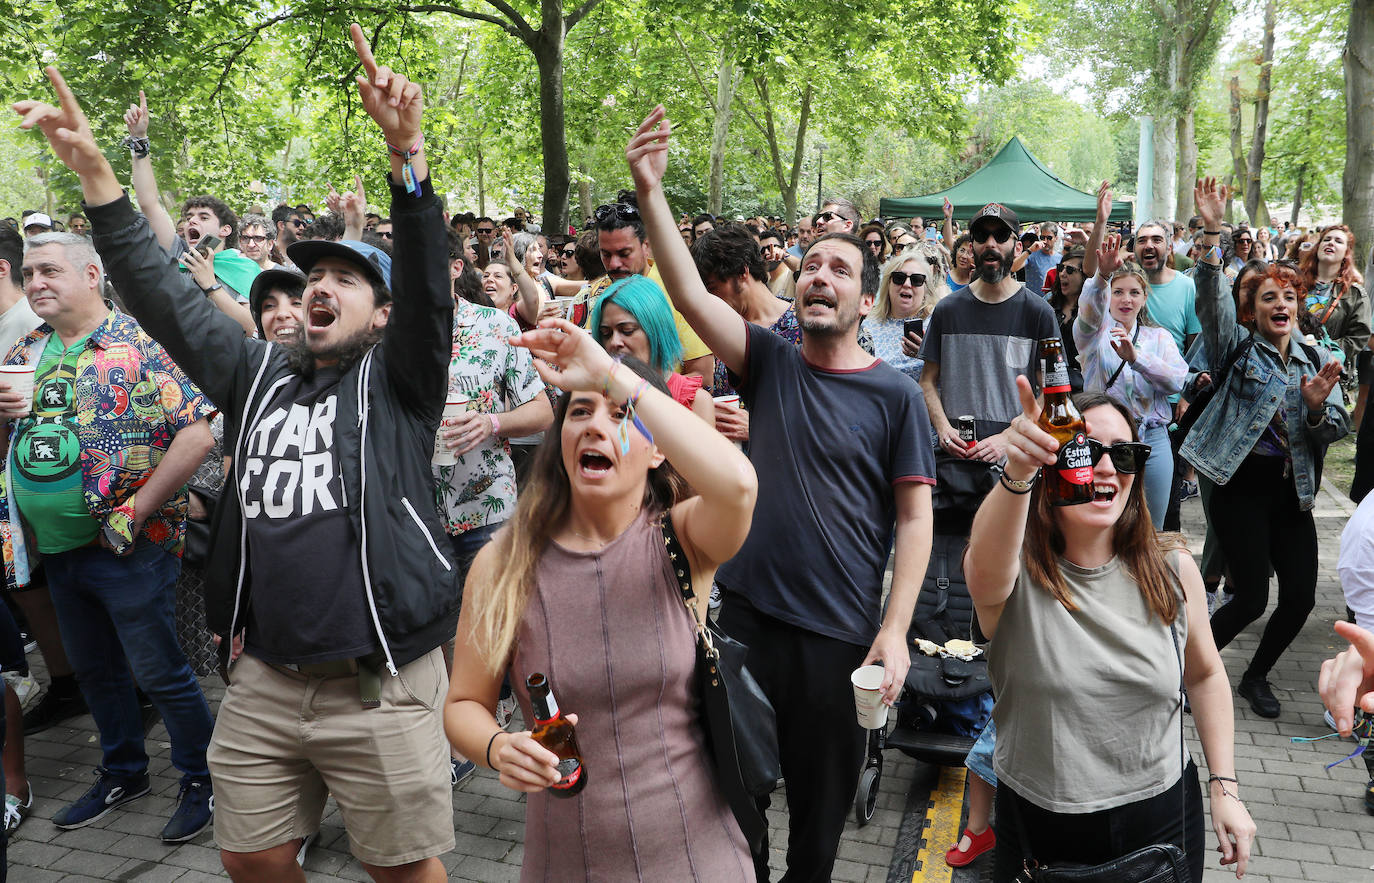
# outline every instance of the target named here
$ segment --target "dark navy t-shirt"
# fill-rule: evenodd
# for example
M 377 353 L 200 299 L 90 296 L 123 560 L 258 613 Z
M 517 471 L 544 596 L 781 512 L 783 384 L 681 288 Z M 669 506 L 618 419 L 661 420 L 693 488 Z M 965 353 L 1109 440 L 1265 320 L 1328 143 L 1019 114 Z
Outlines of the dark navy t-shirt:
M 867 647 L 880 626 L 882 582 L 896 514 L 894 484 L 907 481 L 935 483 L 931 430 L 919 385 L 879 359 L 866 369 L 836 372 L 809 365 L 798 348 L 762 327 L 747 325 L 747 375 L 735 384 L 750 415 L 750 458 L 758 475 L 759 493 L 750 533 L 741 551 L 718 571 L 719 584 L 746 597 L 760 612 L 810 631 Z

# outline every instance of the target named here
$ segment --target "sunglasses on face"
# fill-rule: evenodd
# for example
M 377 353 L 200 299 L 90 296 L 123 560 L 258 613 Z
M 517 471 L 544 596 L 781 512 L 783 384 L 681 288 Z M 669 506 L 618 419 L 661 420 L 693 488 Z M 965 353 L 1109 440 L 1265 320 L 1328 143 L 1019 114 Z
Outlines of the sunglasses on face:
M 571 249 L 568 249 L 561 252 L 561 256 L 565 259 L 571 259 L 575 258 L 575 248 Z
M 599 224 L 609 221 L 612 217 L 627 221 L 637 219 L 640 214 L 636 206 L 618 202 L 617 203 L 607 204 L 597 207 L 594 212 L 594 219 Z
M 393 238 L 393 233 L 389 231 L 385 232 L 378 232 L 377 236 L 378 235 L 383 238 L 389 240 Z
M 995 239 L 999 243 L 1005 243 L 1012 238 L 1014 232 L 1004 226 L 1002 227 L 985 227 L 970 231 L 970 235 L 973 242 L 980 244 L 987 241 L 990 237 Z
M 1251 244 L 1252 240 L 1248 238 L 1240 238 L 1236 240 L 1236 244 Z
M 1061 277 L 1076 274 L 1081 274 L 1083 271 L 1078 266 L 1061 264 L 1058 268 L 1058 272 Z
M 1090 452 L 1091 460 L 1094 465 L 1099 462 L 1104 452 L 1108 455 L 1115 470 L 1124 474 L 1134 474 L 1143 470 L 1151 452 L 1151 446 L 1145 443 L 1120 441 L 1109 446 L 1090 436 L 1087 440 Z
M 289 221 L 289 223 L 298 228 L 303 228 L 307 226 L 307 222 L 302 219 L 297 218 Z
M 826 211 L 817 215 L 814 223 L 821 224 L 827 223 L 832 220 L 841 217 L 837 213 L 830 211 Z
M 1041 241 L 1052 241 L 1056 238 L 1052 235 L 1043 235 L 1039 237 Z
M 883 241 L 878 239 L 870 239 L 865 241 L 871 249 L 880 250 L 883 245 Z
M 476 232 L 480 235 L 490 235 L 494 233 L 495 228 L 482 228 L 478 227 Z
M 900 286 L 905 285 L 909 281 L 912 287 L 920 287 L 924 285 L 927 278 L 925 274 L 915 273 L 907 273 L 899 271 L 894 271 L 890 277 L 895 286 Z

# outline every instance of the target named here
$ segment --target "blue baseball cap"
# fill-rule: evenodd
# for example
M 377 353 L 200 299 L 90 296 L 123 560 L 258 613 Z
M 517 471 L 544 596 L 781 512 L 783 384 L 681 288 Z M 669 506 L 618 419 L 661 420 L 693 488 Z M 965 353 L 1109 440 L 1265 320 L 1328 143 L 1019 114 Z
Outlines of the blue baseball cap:
M 391 289 L 391 257 L 375 246 L 352 240 L 333 241 L 319 240 L 301 240 L 287 246 L 287 256 L 303 274 L 308 276 L 314 264 L 323 257 L 336 257 L 358 265 L 372 279 Z

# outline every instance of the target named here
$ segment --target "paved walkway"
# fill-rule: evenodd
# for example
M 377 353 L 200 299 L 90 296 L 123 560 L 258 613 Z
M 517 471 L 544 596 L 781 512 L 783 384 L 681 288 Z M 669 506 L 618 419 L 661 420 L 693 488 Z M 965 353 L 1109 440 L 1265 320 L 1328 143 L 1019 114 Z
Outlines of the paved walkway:
M 1374 880 L 1374 818 L 1363 812 L 1364 764 L 1356 761 L 1327 771 L 1322 766 L 1347 754 L 1353 746 L 1335 739 L 1305 744 L 1290 743 L 1291 736 L 1318 736 L 1326 732 L 1314 686 L 1319 662 L 1339 648 L 1329 624 L 1345 611 L 1335 571 L 1340 531 L 1353 508 L 1341 493 L 1324 487 L 1316 513 L 1322 560 L 1315 613 L 1271 677 L 1285 712 L 1276 722 L 1255 717 L 1242 699 L 1237 706 L 1237 764 L 1246 802 L 1260 827 L 1260 841 L 1248 880 L 1264 883 Z M 169 764 L 166 729 L 158 722 L 149 737 L 153 794 L 87 828 L 63 833 L 48 821 L 56 810 L 86 789 L 100 754 L 92 721 L 87 715 L 27 739 L 28 774 L 37 799 L 32 813 L 9 846 L 12 881 L 194 881 L 224 877 L 211 834 L 175 848 L 161 843 L 157 835 L 171 812 L 179 781 Z M 835 870 L 835 880 L 876 882 L 909 880 L 967 882 L 987 878 L 988 856 L 956 875 L 943 863 L 943 852 L 959 827 L 957 771 L 938 771 L 889 750 L 874 818 L 866 828 L 848 823 Z M 457 848 L 443 860 L 452 880 L 516 881 L 522 856 L 523 802 L 481 769 L 453 795 Z M 305 867 L 310 881 L 369 879 L 349 853 L 341 821 L 332 804 Z M 777 794 L 770 815 L 774 869 L 781 870 L 787 833 L 783 793 Z M 1234 684 L 1257 640 L 1258 628 L 1253 626 L 1223 653 Z M 1184 520 L 1194 551 L 1200 552 L 1201 511 L 1195 501 L 1185 505 Z M 224 692 L 217 678 L 203 681 L 213 709 Z M 1231 879 L 1210 860 L 1205 883 Z M 1200 765 L 1202 757 L 1189 721 L 1189 738 Z

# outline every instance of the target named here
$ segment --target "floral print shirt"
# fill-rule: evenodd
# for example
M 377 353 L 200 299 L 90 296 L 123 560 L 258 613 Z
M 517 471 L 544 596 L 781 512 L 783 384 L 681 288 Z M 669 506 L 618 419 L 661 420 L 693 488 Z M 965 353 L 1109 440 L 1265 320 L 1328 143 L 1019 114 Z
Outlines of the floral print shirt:
M 103 323 L 90 335 L 76 362 L 73 385 L 73 443 L 79 446 L 82 492 L 88 508 L 120 554 L 134 544 L 134 497 L 161 461 L 177 432 L 216 412 L 215 407 L 150 336 L 131 317 L 112 309 Z M 30 417 L 11 422 L 9 455 L 0 498 L 0 533 L 7 586 L 27 585 L 35 547 L 14 522 L 9 499 L 16 433 L 35 419 Z M 187 496 L 184 485 L 143 523 L 139 535 L 179 556 L 184 543 Z M 4 364 L 36 364 L 53 330 L 46 322 L 20 340 L 10 349 Z
M 507 412 L 545 393 L 528 349 L 510 346 L 506 339 L 519 333 L 516 322 L 502 311 L 459 300 L 455 306 L 452 354 L 449 369 L 449 392 L 467 396 L 470 409 L 483 413 Z M 458 456 L 456 466 L 432 466 L 436 488 L 436 507 L 447 532 L 453 535 L 504 521 L 513 515 L 516 496 L 515 474 L 508 440 L 492 435 L 473 450 Z

